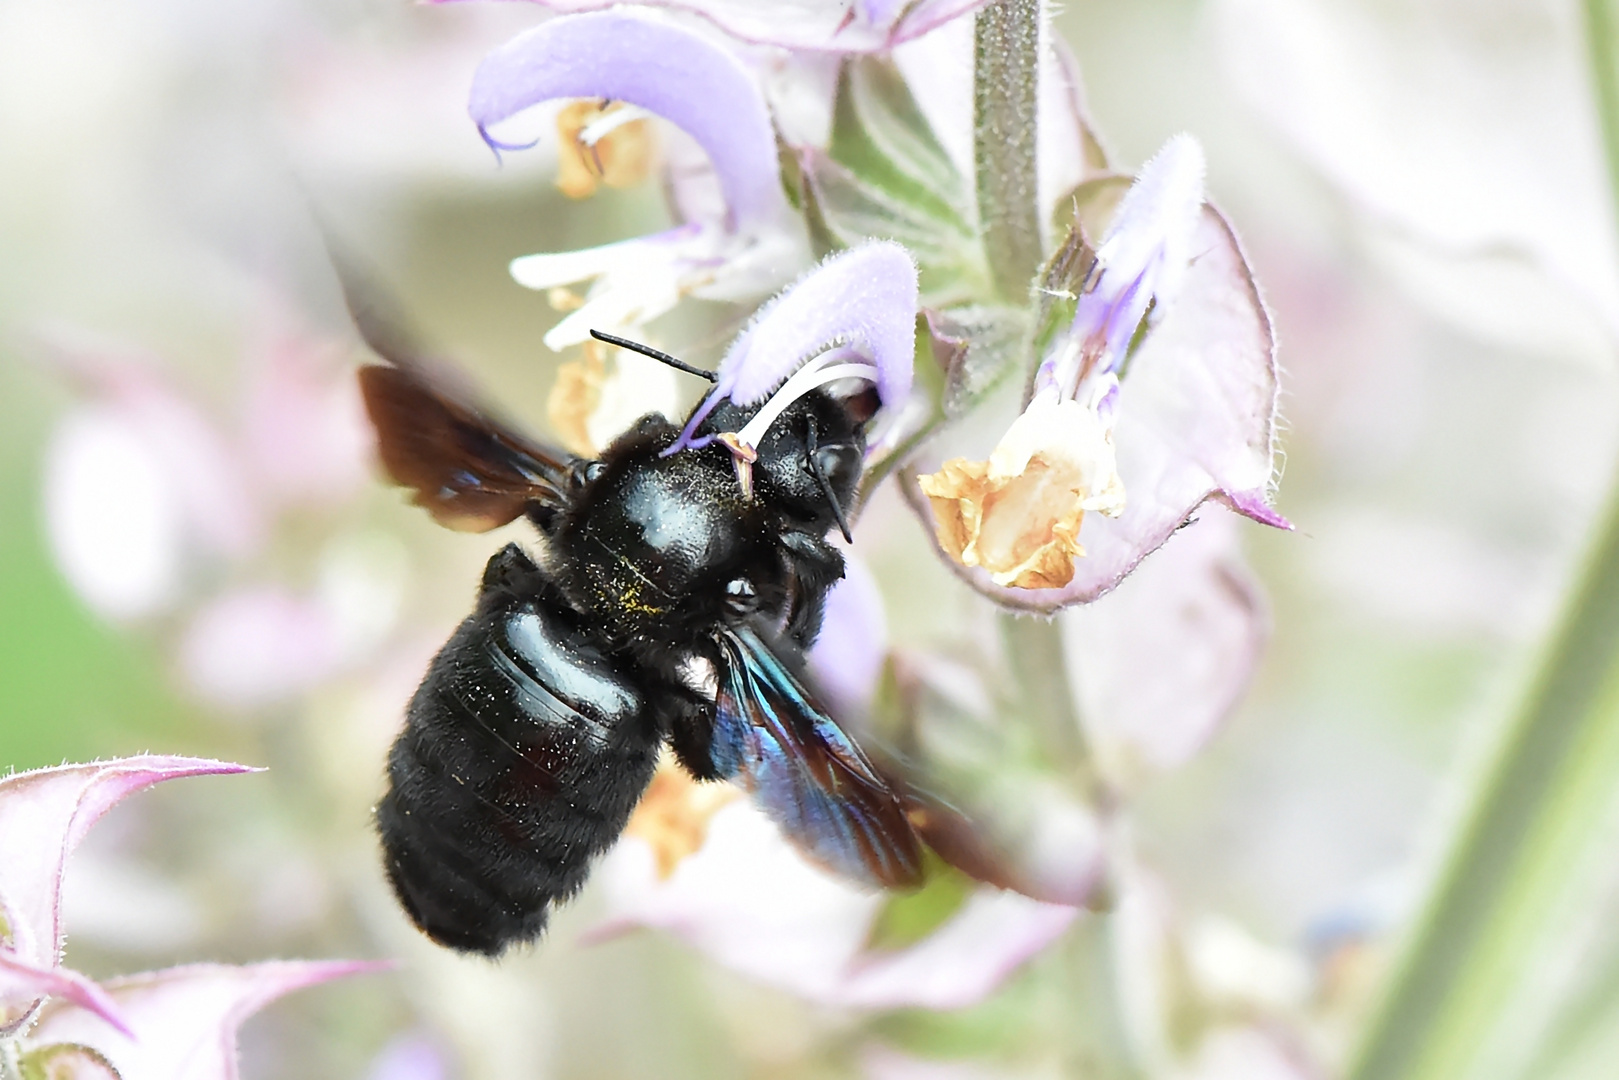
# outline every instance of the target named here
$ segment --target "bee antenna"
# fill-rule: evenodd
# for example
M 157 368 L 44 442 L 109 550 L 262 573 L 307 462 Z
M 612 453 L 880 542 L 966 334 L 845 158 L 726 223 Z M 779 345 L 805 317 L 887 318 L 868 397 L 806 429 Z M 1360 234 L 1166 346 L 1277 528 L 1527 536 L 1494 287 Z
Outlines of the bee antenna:
M 653 348 L 621 337 L 592 329 L 589 332 L 593 338 L 640 354 L 659 361 L 682 372 L 698 376 L 712 382 L 718 379 L 714 372 L 694 366 Z
M 817 445 L 817 429 L 813 417 L 808 422 L 806 445 L 806 458 L 813 476 L 832 509 L 834 516 L 844 538 L 847 542 L 852 543 L 852 534 L 844 512 L 834 493 L 828 478 L 825 474 L 816 455 Z

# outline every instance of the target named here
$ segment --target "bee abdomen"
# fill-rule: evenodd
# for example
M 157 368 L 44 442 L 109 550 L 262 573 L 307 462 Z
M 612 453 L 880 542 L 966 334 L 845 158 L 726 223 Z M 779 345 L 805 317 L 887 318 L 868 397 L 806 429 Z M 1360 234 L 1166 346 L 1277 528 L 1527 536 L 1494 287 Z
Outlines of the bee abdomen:
M 582 884 L 593 858 L 615 842 L 651 777 L 661 736 L 625 672 L 581 631 L 571 613 L 550 597 L 496 596 L 461 626 L 432 663 L 408 710 L 406 726 L 389 756 L 390 789 L 376 810 L 390 881 L 412 920 L 434 940 L 457 949 L 495 955 L 514 941 L 532 940 L 543 932 L 551 905 L 571 896 Z

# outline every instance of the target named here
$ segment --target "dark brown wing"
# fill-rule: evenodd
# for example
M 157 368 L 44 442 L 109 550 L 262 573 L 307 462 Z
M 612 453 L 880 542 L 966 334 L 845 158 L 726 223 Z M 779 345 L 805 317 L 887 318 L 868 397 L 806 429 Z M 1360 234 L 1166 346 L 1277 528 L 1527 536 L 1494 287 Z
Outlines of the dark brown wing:
M 737 628 L 720 637 L 725 664 L 720 681 L 711 751 L 716 773 L 741 779 L 756 801 L 806 856 L 841 875 L 879 886 L 912 887 L 922 881 L 921 847 L 901 797 L 888 785 L 857 746 L 804 688 L 774 651 L 751 629 Z
M 432 376 L 433 369 L 396 308 L 369 277 L 358 272 L 328 239 L 328 245 L 351 318 L 368 346 L 389 364 L 362 368 L 358 373 L 364 401 L 377 435 L 380 458 L 392 481 L 415 491 L 414 501 L 428 510 L 438 522 L 454 529 L 483 532 L 516 519 L 530 502 L 559 509 L 566 503 L 568 472 L 575 459 L 563 450 L 529 439 L 496 420 L 451 388 L 446 378 Z
M 556 508 L 566 504 L 567 476 L 573 458 L 564 452 L 524 438 L 430 382 L 418 369 L 401 366 L 369 366 L 358 374 L 367 411 L 377 432 L 379 456 L 392 481 L 415 491 L 414 501 L 428 510 L 441 525 L 468 531 L 485 531 L 513 521 L 532 502 Z

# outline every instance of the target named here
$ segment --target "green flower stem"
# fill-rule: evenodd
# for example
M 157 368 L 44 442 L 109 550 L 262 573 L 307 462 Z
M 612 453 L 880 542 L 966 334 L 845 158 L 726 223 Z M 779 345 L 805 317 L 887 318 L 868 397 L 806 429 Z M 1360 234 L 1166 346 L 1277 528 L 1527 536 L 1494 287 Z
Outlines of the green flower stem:
M 1030 722 L 1045 752 L 1067 777 L 1090 783 L 1089 757 L 1068 676 L 1060 625 L 1053 619 L 1003 612 L 998 616 L 1003 645 L 1007 657 L 1015 710 Z
M 1516 1020 L 1547 1002 L 1533 1000 L 1536 966 L 1590 899 L 1594 871 L 1605 862 L 1615 813 L 1619 810 L 1619 487 L 1617 482 L 1587 558 L 1568 595 L 1565 610 L 1515 713 L 1510 715 L 1425 909 L 1405 947 L 1349 1075 L 1355 1080 L 1460 1080 L 1481 1075 L 1511 1075 L 1508 1059 L 1527 1050 L 1502 1032 L 1531 1036 Z M 1615 0 L 1586 0 L 1586 14 L 1611 181 L 1619 179 L 1619 68 L 1616 64 Z
M 1031 278 L 1041 262 L 1042 245 L 1037 199 L 1037 106 L 1040 45 L 1044 14 L 1041 0 L 996 0 L 975 15 L 974 68 L 974 154 L 977 201 L 986 257 L 995 288 L 1002 298 L 1020 306 L 1028 301 Z

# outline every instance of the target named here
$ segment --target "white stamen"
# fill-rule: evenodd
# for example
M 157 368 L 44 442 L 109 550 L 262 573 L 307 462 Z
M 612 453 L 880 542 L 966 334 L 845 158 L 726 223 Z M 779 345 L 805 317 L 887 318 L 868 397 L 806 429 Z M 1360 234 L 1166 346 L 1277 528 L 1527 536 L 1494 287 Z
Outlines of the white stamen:
M 756 447 L 772 423 L 796 400 L 817 387 L 846 378 L 862 378 L 875 384 L 878 380 L 878 370 L 874 365 L 862 363 L 831 363 L 840 355 L 841 349 L 825 354 L 805 364 L 772 395 L 765 405 L 737 434 L 738 441 L 748 446 Z
M 579 129 L 577 136 L 579 142 L 588 147 L 593 147 L 615 129 L 633 121 L 653 118 L 655 114 L 636 105 L 622 104 L 617 108 L 604 113 Z

